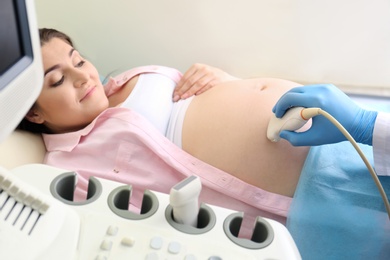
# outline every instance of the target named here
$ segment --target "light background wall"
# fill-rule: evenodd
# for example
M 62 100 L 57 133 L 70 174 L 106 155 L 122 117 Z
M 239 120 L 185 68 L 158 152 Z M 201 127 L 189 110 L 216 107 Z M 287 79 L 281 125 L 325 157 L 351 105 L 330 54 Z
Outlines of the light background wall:
M 347 90 L 369 91 L 380 95 L 389 94 L 386 88 L 390 88 L 390 1 L 385 0 L 183 0 L 36 0 L 39 27 L 52 27 L 62 30 L 72 36 L 79 50 L 98 67 L 99 71 L 104 75 L 114 71 L 118 72 L 136 66 L 150 64 L 172 66 L 184 72 L 194 62 L 206 63 L 223 69 L 238 77 L 253 77 L 257 76 L 285 78 L 303 83 L 333 83 Z

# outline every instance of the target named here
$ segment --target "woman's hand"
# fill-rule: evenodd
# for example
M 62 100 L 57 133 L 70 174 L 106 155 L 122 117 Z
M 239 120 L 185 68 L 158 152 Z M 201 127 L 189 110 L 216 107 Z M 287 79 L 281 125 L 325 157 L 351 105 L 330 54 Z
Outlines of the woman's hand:
M 225 72 L 220 69 L 207 65 L 198 63 L 193 65 L 186 71 L 181 79 L 177 85 L 173 93 L 173 101 L 175 102 L 181 99 L 185 99 L 193 95 L 198 95 L 213 87 L 218 84 L 222 82 L 238 79 Z

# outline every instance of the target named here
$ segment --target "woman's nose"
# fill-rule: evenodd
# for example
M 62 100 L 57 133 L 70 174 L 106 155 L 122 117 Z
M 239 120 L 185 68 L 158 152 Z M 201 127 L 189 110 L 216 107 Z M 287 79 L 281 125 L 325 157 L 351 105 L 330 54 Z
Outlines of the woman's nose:
M 89 78 L 89 74 L 85 72 L 80 70 L 76 70 L 74 73 L 75 77 L 75 79 L 74 83 L 75 87 L 81 87 L 88 82 Z

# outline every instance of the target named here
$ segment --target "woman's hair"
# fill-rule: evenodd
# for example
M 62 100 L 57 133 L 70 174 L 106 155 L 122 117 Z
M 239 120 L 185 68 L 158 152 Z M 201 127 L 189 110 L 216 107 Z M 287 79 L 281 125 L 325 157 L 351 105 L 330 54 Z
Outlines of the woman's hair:
M 41 47 L 43 46 L 52 39 L 55 38 L 61 39 L 73 47 L 74 46 L 72 41 L 70 37 L 64 33 L 56 30 L 54 29 L 44 28 L 40 28 L 39 31 L 40 43 Z
M 44 28 L 40 29 L 39 28 L 40 43 L 41 47 L 48 43 L 51 39 L 56 38 L 60 39 L 67 43 L 71 46 L 73 47 L 74 46 L 72 41 L 70 37 L 64 33 L 61 32 L 54 29 Z M 51 133 L 51 131 L 43 124 L 38 124 L 31 122 L 25 118 L 23 118 L 23 119 L 19 124 L 17 128 L 18 129 L 25 130 L 30 132 L 39 133 Z M 36 106 L 36 102 L 32 107 L 31 109 L 32 109 Z

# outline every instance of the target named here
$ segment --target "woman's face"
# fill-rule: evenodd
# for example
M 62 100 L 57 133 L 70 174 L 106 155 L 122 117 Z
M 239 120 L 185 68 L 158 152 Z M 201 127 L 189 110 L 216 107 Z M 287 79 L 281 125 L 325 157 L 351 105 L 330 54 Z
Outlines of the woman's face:
M 91 122 L 103 111 L 107 108 L 109 103 L 100 80 L 98 72 L 94 66 L 83 58 L 80 55 L 74 48 L 61 39 L 53 38 L 49 42 L 45 43 L 41 49 L 43 59 L 44 71 L 44 84 L 40 95 L 37 100 L 36 104 L 27 116 L 27 119 L 35 123 L 44 124 L 54 133 L 61 133 L 79 130 L 87 125 Z

